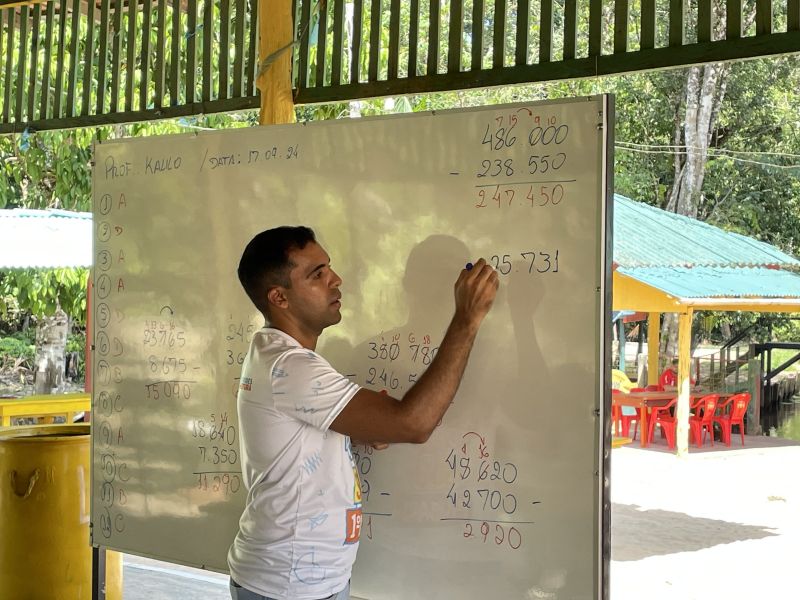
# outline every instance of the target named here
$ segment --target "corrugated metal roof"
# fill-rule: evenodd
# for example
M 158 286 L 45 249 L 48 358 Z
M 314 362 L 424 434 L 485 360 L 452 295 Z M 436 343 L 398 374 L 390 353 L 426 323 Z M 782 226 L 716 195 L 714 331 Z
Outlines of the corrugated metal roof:
M 678 298 L 800 298 L 800 275 L 790 271 L 760 267 L 749 268 L 735 267 L 702 267 L 619 267 L 617 272 L 629 276 Z
M 19 268 L 88 267 L 92 264 L 92 215 L 88 212 L 73 212 L 56 210 L 0 209 L 0 268 Z
M 614 212 L 614 262 L 623 267 L 711 266 L 766 266 L 799 267 L 800 263 L 797 259 L 768 244 L 734 233 L 727 232 L 719 228 L 688 217 L 668 212 L 646 204 L 634 201 L 621 195 L 615 195 Z

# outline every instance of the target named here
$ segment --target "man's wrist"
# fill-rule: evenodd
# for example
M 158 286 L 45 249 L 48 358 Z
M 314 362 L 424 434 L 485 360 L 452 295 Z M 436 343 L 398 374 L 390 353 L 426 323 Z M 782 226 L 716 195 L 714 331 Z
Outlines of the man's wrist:
M 454 316 L 451 323 L 456 332 L 467 334 L 472 337 L 476 335 L 481 323 L 481 319 L 474 316 L 461 313 L 457 311 Z

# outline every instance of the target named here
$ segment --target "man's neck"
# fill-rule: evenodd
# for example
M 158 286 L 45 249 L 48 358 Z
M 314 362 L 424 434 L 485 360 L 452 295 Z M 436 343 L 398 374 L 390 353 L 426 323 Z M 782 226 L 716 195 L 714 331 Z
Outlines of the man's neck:
M 279 321 L 271 321 L 267 318 L 266 326 L 272 328 L 282 331 L 296 340 L 304 347 L 313 351 L 315 350 L 319 334 L 314 332 L 311 332 L 300 326 L 294 323 Z

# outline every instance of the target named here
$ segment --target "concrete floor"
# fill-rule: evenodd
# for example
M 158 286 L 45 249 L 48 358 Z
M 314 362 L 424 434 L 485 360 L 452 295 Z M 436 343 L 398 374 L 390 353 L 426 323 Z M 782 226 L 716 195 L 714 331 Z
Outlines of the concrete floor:
M 131 555 L 123 555 L 123 600 L 191 600 L 195 599 L 212 600 L 231 600 L 228 588 L 228 576 L 207 571 L 166 563 Z

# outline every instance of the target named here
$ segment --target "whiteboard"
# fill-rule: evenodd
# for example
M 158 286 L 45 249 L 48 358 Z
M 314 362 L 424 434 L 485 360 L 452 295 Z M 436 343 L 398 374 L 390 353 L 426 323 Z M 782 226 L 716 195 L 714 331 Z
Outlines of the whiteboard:
M 94 149 L 94 376 L 92 542 L 98 546 L 226 572 L 226 557 L 244 502 L 235 401 L 240 365 L 253 332 L 264 324 L 237 283 L 236 269 L 243 247 L 257 231 L 284 224 L 305 224 L 314 228 L 343 280 L 342 322 L 324 332 L 317 350 L 359 385 L 401 396 L 429 365 L 453 313 L 452 284 L 466 262 L 484 255 L 502 274 L 498 297 L 479 334 L 459 392 L 440 426 L 425 446 L 398 445 L 378 454 L 356 449 L 365 499 L 362 541 L 352 583 L 353 595 L 365 598 L 597 598 L 602 592 L 603 383 L 608 333 L 608 165 L 610 98 L 602 96 L 564 101 L 510 105 L 391 117 L 265 127 L 102 143 Z

